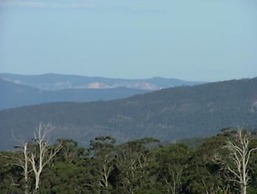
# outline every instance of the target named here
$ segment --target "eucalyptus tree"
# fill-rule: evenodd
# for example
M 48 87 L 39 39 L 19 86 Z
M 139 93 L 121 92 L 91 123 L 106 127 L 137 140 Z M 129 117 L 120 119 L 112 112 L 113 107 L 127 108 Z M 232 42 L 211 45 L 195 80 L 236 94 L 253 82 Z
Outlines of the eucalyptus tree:
M 147 138 L 128 142 L 121 145 L 117 148 L 116 165 L 117 172 L 116 176 L 118 177 L 117 185 L 117 193 L 133 194 L 136 193 L 149 193 L 154 190 L 155 184 L 155 179 L 151 175 L 152 169 L 151 169 L 154 158 L 150 149 L 152 145 L 160 141 L 155 139 L 150 138 Z
M 251 159 L 252 153 L 256 151 L 257 147 L 250 147 L 250 144 L 253 137 L 251 133 L 246 131 L 241 128 L 239 128 L 234 134 L 227 139 L 226 144 L 224 147 L 228 152 L 228 157 L 226 157 L 225 161 L 224 159 L 222 160 L 227 169 L 230 173 L 231 177 L 228 177 L 231 182 L 235 182 L 238 186 L 241 194 L 246 194 L 250 179 L 251 178 L 249 172 L 249 164 Z
M 110 186 L 110 182 L 109 180 L 112 172 L 114 168 L 115 150 L 115 146 L 116 140 L 113 138 L 109 136 L 100 136 L 102 137 L 97 137 L 93 140 L 91 140 L 90 145 L 90 154 L 92 158 L 91 163 L 93 168 L 92 169 L 92 174 L 95 178 L 96 182 L 95 183 L 95 187 L 97 187 L 100 193 L 100 191 L 107 193 L 109 189 L 110 191 L 112 186 L 111 184 Z
M 8 193 L 23 194 L 24 192 L 24 179 L 20 177 L 24 174 L 23 173 L 22 169 L 20 166 L 17 162 L 16 158 L 20 157 L 20 154 L 10 151 L 4 151 L 0 152 L 0 189 L 1 193 L 3 193 L 10 194 Z
M 165 146 L 159 149 L 157 154 L 157 158 L 156 159 L 159 165 L 158 166 L 158 179 L 161 183 L 162 181 L 163 188 L 163 192 L 169 194 L 176 194 L 181 192 L 182 188 L 182 180 L 184 172 L 187 166 L 188 157 L 190 153 L 190 151 L 188 147 L 183 144 L 170 144 L 172 145 Z
M 17 150 L 17 154 L 15 165 L 20 167 L 23 171 L 24 185 L 24 194 L 34 193 L 33 194 L 38 192 L 42 173 L 45 167 L 50 163 L 61 148 L 61 143 L 55 146 L 51 146 L 48 141 L 48 135 L 54 128 L 49 124 L 46 125 L 40 124 L 34 132 L 34 137 L 32 140 L 23 142 L 24 141 L 19 140 L 18 145 L 14 145 Z M 33 186 L 30 185 L 33 184 Z
M 219 193 L 233 193 L 231 189 L 227 183 L 226 177 L 222 176 L 222 166 L 216 159 L 217 156 L 225 143 L 225 138 L 221 135 L 209 138 L 208 138 L 200 145 L 190 152 L 188 159 L 186 163 L 187 165 L 183 175 L 183 189 L 185 193 L 204 193 L 208 194 Z
M 92 193 L 90 187 L 91 189 L 91 182 L 95 178 L 91 176 L 90 171 L 92 167 L 90 161 L 87 148 L 78 146 L 78 143 L 73 140 L 69 139 L 58 139 L 56 143 L 52 146 L 63 145 L 59 151 L 56 155 L 51 164 L 46 167 L 44 172 L 42 176 L 41 182 L 40 193 L 51 193 L 56 194 L 54 193 L 71 194 L 83 194 Z

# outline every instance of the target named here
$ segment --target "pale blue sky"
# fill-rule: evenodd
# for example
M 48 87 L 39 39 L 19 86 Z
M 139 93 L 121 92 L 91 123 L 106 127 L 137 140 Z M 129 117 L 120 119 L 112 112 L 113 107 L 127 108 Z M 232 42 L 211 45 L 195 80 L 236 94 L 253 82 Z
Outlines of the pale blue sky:
M 0 72 L 27 74 L 53 73 L 76 74 L 91 76 L 100 76 L 116 78 L 146 78 L 157 76 L 190 80 L 213 81 L 251 77 L 257 77 L 257 0 L 251 0 L 0 0 Z

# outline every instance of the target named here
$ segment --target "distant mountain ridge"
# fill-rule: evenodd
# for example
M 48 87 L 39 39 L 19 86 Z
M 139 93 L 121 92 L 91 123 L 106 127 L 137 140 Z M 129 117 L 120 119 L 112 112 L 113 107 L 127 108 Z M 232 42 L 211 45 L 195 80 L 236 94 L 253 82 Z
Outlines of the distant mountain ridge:
M 146 93 L 150 91 L 130 88 L 122 88 L 96 89 L 73 89 L 51 90 L 43 90 L 7 81 L 0 78 L 0 92 L 1 90 L 0 99 L 0 110 L 5 109 L 39 104 L 53 102 L 86 102 L 106 100 L 110 100 L 124 98 L 138 94 Z
M 186 85 L 194 85 L 202 82 L 193 82 L 176 79 L 171 78 L 171 79 L 156 77 L 148 79 L 118 79 L 99 77 L 92 77 L 73 75 L 52 74 L 32 75 L 22 75 L 2 73 L 0 75 L 2 79 L 18 84 L 29 86 L 43 90 L 50 90 L 73 89 L 105 89 L 125 87 L 128 88 L 146 90 L 156 90 L 164 88 L 171 87 Z
M 27 138 L 32 137 L 32 132 L 40 122 L 46 123 L 51 122 L 56 128 L 53 134 L 53 138 L 71 138 L 83 145 L 87 145 L 90 140 L 97 136 L 111 135 L 121 142 L 146 137 L 152 137 L 157 138 L 163 141 L 175 141 L 181 139 L 195 137 L 203 137 L 216 134 L 221 128 L 242 126 L 251 129 L 257 129 L 257 78 L 250 79 L 234 80 L 204 84 L 193 86 L 184 86 L 159 90 L 152 92 L 118 100 L 81 103 L 51 103 L 0 111 L 0 128 L 1 132 L 0 141 L 0 149 L 6 149 L 13 145 L 11 133 Z
M 52 74 L 32 75 L 0 74 L 0 110 L 5 109 L 51 102 L 87 102 L 103 100 L 111 100 L 124 98 L 139 94 L 145 93 L 162 88 L 163 88 L 181 85 L 193 85 L 201 82 L 188 82 L 176 79 L 168 79 L 156 77 L 156 78 L 138 80 L 119 79 L 115 79 L 99 77 L 91 77 L 71 75 Z

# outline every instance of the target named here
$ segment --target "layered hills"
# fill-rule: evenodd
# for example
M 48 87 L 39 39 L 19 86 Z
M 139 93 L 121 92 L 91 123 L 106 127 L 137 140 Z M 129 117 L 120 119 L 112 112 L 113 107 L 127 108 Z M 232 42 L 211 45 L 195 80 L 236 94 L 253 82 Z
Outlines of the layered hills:
M 120 87 L 124 88 L 128 88 L 144 90 L 158 90 L 162 88 L 165 88 L 186 85 L 193 85 L 201 83 L 199 82 L 193 82 L 187 81 L 171 78 L 167 79 L 167 78 L 156 77 L 148 79 L 119 79 L 99 77 L 93 77 L 73 75 L 54 74 L 30 75 L 23 75 L 0 73 L 0 77 L 5 80 L 18 84 L 20 84 L 36 88 L 43 90 L 49 90 L 72 89 L 101 89 L 120 88 Z
M 247 79 L 226 81 L 192 86 L 186 86 L 164 89 L 145 94 L 138 95 L 124 99 L 117 100 L 82 103 L 51 103 L 18 108 L 4 110 L 0 111 L 0 128 L 1 132 L 0 141 L 1 142 L 0 149 L 10 149 L 14 143 L 12 134 L 18 137 L 27 138 L 32 137 L 33 131 L 40 122 L 46 123 L 50 123 L 57 128 L 52 134 L 54 138 L 71 138 L 83 145 L 87 145 L 90 140 L 97 136 L 109 135 L 115 137 L 118 141 L 123 142 L 128 140 L 146 137 L 152 137 L 157 138 L 163 141 L 175 141 L 180 139 L 196 137 L 204 137 L 216 134 L 221 128 L 242 126 L 251 129 L 255 129 L 257 125 L 257 78 L 252 79 Z
M 0 110 L 17 107 L 33 105 L 50 102 L 79 102 L 104 101 L 124 98 L 139 94 L 145 93 L 162 88 L 172 87 L 180 85 L 193 85 L 200 82 L 188 82 L 176 79 L 154 78 L 142 80 L 136 80 L 116 79 L 97 77 L 90 77 L 70 75 L 53 74 L 33 75 L 0 74 Z
M 118 88 L 100 89 L 68 89 L 54 90 L 56 91 L 50 90 L 42 90 L 28 86 L 7 81 L 0 78 L 0 87 L 1 91 L 0 100 L 0 110 L 4 109 L 40 104 L 50 102 L 85 102 L 106 100 L 110 100 L 124 98 L 138 94 L 149 92 L 148 90 L 135 89 L 131 88 L 121 88 L 123 87 Z

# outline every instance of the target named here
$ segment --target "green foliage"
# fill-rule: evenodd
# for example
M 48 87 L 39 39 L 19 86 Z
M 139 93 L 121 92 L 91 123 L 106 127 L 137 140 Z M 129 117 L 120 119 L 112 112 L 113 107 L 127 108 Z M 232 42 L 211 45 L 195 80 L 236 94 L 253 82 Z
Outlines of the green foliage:
M 128 142 L 119 146 L 117 149 L 116 163 L 115 165 L 117 173 L 116 174 L 118 180 L 120 180 L 116 182 L 116 193 L 127 193 L 125 194 L 133 193 L 142 193 L 143 191 L 150 190 L 155 188 L 155 178 L 152 173 L 153 173 L 153 168 L 152 170 L 154 160 L 152 152 L 151 153 L 148 146 L 159 141 L 151 138 L 146 138 L 144 139 Z
M 161 144 L 158 140 L 150 138 L 141 139 L 120 144 L 116 144 L 116 140 L 109 136 L 104 136 L 98 137 L 92 140 L 88 148 L 78 146 L 77 142 L 69 139 L 59 139 L 56 143 L 49 146 L 57 146 L 61 141 L 63 146 L 54 159 L 45 169 L 42 174 L 39 193 L 44 194 L 122 194 L 161 194 L 165 193 L 178 194 L 194 194 L 211 193 L 222 194 L 226 192 L 228 194 L 238 194 L 234 183 L 229 180 L 230 174 L 224 169 L 224 165 L 217 160 L 217 155 L 228 155 L 228 151 L 223 148 L 228 137 L 233 137 L 233 131 L 222 131 L 219 135 L 206 139 L 202 139 L 192 147 L 186 145 L 181 143 L 165 144 Z M 17 159 L 20 155 L 19 151 L 13 152 L 0 152 L 0 193 L 11 194 L 19 194 L 24 193 L 24 183 L 22 169 L 16 165 Z M 249 164 L 249 174 L 250 180 L 248 190 L 248 194 L 255 194 L 257 189 L 257 153 L 254 151 Z M 257 147 L 257 138 L 252 134 L 250 148 Z
M 224 181 L 220 175 L 221 167 L 219 163 L 215 161 L 215 155 L 220 152 L 225 140 L 226 139 L 220 136 L 216 136 L 218 137 L 213 137 L 205 140 L 199 147 L 195 148 L 195 150 L 190 153 L 189 158 L 187 162 L 187 165 L 184 176 L 184 186 L 186 190 L 195 193 L 223 193 L 226 189 L 226 185 L 223 185 Z
M 66 161 L 67 162 L 57 162 L 50 168 L 46 172 L 43 177 L 43 181 L 41 183 L 40 193 L 51 193 L 70 194 L 74 194 L 81 193 L 87 190 L 87 186 L 85 183 L 89 181 L 87 179 L 88 169 L 84 167 L 86 166 L 82 166 L 78 164 L 74 164 Z
M 10 152 L 0 152 L 0 193 L 2 193 L 13 194 L 11 193 L 18 194 L 23 193 L 23 187 L 22 170 L 20 167 L 16 165 L 16 157 L 20 157 L 18 156 L 19 154 L 18 153 Z
M 157 154 L 156 154 L 158 165 L 157 171 L 158 179 L 162 184 L 163 185 L 162 190 L 163 193 L 178 193 L 183 190 L 182 189 L 182 178 L 185 170 L 187 166 L 188 156 L 190 152 L 188 148 L 183 144 L 175 144 L 167 146 L 166 146 L 159 149 Z

